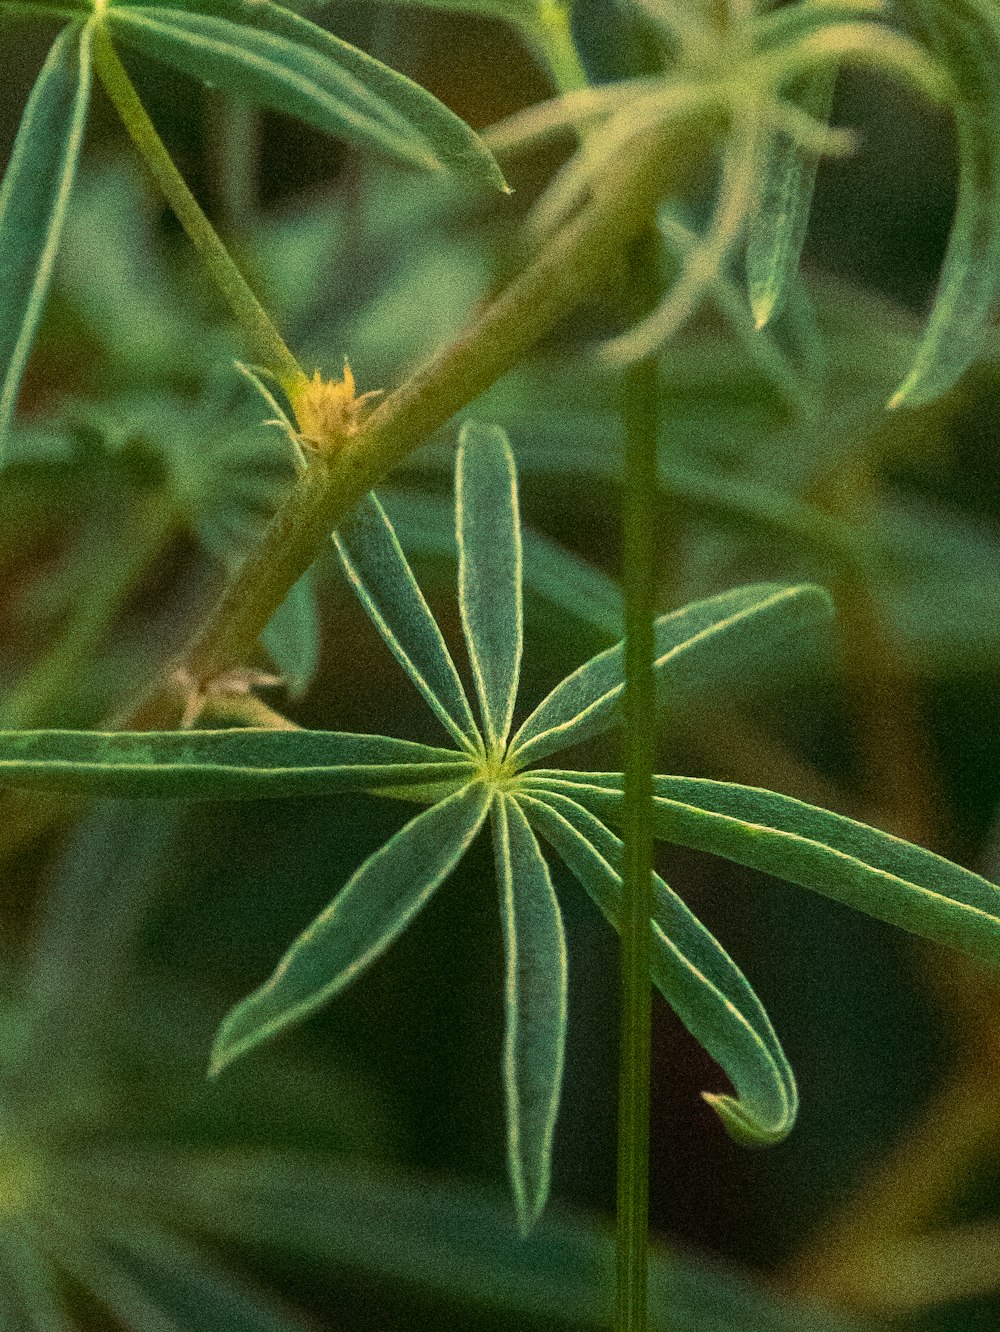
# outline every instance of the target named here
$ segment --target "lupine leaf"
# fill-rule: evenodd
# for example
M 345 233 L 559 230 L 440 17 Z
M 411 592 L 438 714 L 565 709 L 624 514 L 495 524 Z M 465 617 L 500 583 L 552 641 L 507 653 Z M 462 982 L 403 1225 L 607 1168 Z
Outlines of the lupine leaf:
M 491 794 L 483 783 L 470 784 L 414 818 L 364 862 L 321 915 L 294 942 L 269 980 L 232 1009 L 221 1025 L 213 1047 L 212 1064 L 213 1073 L 308 1014 L 351 982 L 394 941 L 400 932 L 454 868 L 475 837 L 486 816 Z
M 397 788 L 440 780 L 462 783 L 473 771 L 467 759 L 453 750 L 439 749 L 386 737 L 331 732 L 226 729 L 171 732 L 106 733 L 50 730 L 0 732 L 0 786 L 25 786 L 106 796 L 166 799 L 247 799 Z
M 807 152 L 787 134 L 777 131 L 772 137 L 757 206 L 750 220 L 746 256 L 748 295 L 758 328 L 764 327 L 780 307 L 789 284 L 796 277 L 806 233 L 819 162 L 816 154 Z M 836 66 L 811 73 L 792 94 L 797 106 L 820 120 L 828 121 L 837 74 Z
M 426 8 L 471 14 L 497 20 L 507 21 L 530 28 L 536 25 L 540 17 L 541 0 L 388 0 L 389 3 L 400 3 L 409 8 Z
M 320 634 L 319 612 L 314 581 L 311 572 L 307 573 L 295 583 L 261 635 L 261 639 L 269 655 L 282 676 L 293 699 L 302 696 L 313 679 L 319 664 Z
M 878 18 L 884 15 L 888 7 L 885 0 L 830 0 L 824 3 L 791 3 L 758 16 L 755 23 L 755 42 L 760 49 L 767 50 L 786 45 L 819 32 L 834 24 L 849 23 L 865 18 Z
M 508 1166 L 522 1231 L 527 1234 L 543 1211 L 549 1188 L 552 1146 L 562 1080 L 567 1012 L 567 959 L 561 915 L 545 859 L 526 819 L 513 797 L 499 796 L 492 806 L 495 856 L 504 929 L 506 960 L 506 1014 L 504 1073 L 507 1110 Z
M 370 1282 L 428 1292 L 453 1304 L 492 1313 L 496 1324 L 513 1329 L 542 1326 L 605 1331 L 613 1322 L 615 1241 L 611 1227 L 584 1212 L 562 1208 L 546 1216 L 527 1240 L 521 1236 L 505 1199 L 457 1181 L 372 1167 L 350 1160 L 243 1150 L 209 1153 L 188 1152 L 164 1172 L 160 1188 L 170 1189 L 170 1205 L 200 1231 L 222 1242 L 354 1271 Z M 792 1301 L 700 1256 L 696 1259 L 653 1240 L 650 1255 L 650 1332 L 863 1332 L 855 1321 L 806 1301 Z
M 118 1266 L 168 1319 L 174 1320 L 184 1332 L 284 1332 L 302 1332 L 301 1318 L 279 1313 L 261 1292 L 235 1279 L 224 1270 L 208 1263 L 195 1248 L 143 1221 L 137 1225 L 111 1222 L 106 1228 L 107 1242 L 114 1245 Z
M 564 613 L 588 631 L 591 638 L 608 642 L 620 637 L 623 619 L 620 589 L 610 577 L 541 533 L 522 527 L 524 589 Z M 380 498 L 404 546 L 414 555 L 429 555 L 455 560 L 457 556 L 453 504 L 443 497 L 401 490 L 391 492 L 382 490 Z
M 60 1302 L 58 1276 L 48 1257 L 33 1241 L 35 1237 L 29 1233 L 22 1233 L 22 1227 L 16 1223 L 7 1227 L 3 1240 L 4 1254 L 9 1270 L 11 1299 L 20 1305 L 19 1313 L 21 1317 L 12 1324 L 14 1328 L 26 1327 L 31 1332 L 75 1332 L 74 1324 Z
M 48 291 L 82 145 L 91 85 L 90 26 L 72 24 L 57 36 L 29 97 L 0 190 L 0 255 L 3 264 L 0 318 L 0 448 L 8 431 L 23 375 Z
M 522 558 L 516 470 L 512 453 L 504 432 L 498 427 L 468 423 L 462 428 L 456 462 L 455 495 L 456 533 L 459 559 L 458 580 L 459 606 L 488 745 L 492 748 L 502 747 L 508 738 L 516 699 L 523 645 Z
M 110 7 L 107 14 L 115 37 L 211 85 L 226 88 L 246 99 L 297 117 L 323 131 L 378 148 L 397 158 L 425 168 L 451 167 L 490 187 L 508 189 L 493 155 L 471 129 L 425 89 L 304 18 L 266 0 L 193 0 L 167 6 L 120 4 Z
M 654 876 L 652 980 L 693 1035 L 726 1072 L 739 1096 L 702 1093 L 736 1139 L 752 1142 L 777 1142 L 789 1134 L 797 1114 L 797 1092 L 793 1075 L 763 1007 L 749 983 L 715 939 L 662 880 Z M 534 826 L 562 857 L 615 929 L 620 927 L 622 888 L 622 843 L 582 803 L 538 781 L 518 796 Z
M 655 834 L 662 839 L 709 852 L 800 885 L 914 933 L 951 946 L 992 965 L 1000 965 L 1000 887 L 927 850 L 849 818 L 772 791 L 704 779 L 662 776 L 655 777 Z M 604 818 L 619 819 L 622 806 L 621 777 L 617 774 L 531 774 L 547 789 L 559 789 Z
M 960 101 L 955 108 L 959 164 L 958 196 L 952 228 L 931 313 L 912 367 L 890 402 L 890 406 L 922 406 L 950 390 L 980 352 L 1000 286 L 1000 19 L 992 0 L 911 0 L 909 7 L 917 19 L 919 32 L 928 48 L 941 59 L 958 85 Z
M 693 603 L 656 621 L 656 670 L 658 691 L 676 706 L 710 685 L 727 682 L 749 669 L 770 663 L 776 649 L 785 641 L 829 619 L 833 606 L 824 590 L 811 585 L 784 587 L 772 584 L 756 584 Z M 619 719 L 624 686 L 624 647 L 620 643 L 588 661 L 559 684 L 530 715 L 511 742 L 519 764 L 527 763 L 610 729 Z
M 421 592 L 392 527 L 373 493 L 358 505 L 347 522 L 333 537 L 348 579 L 382 637 L 444 727 L 463 748 L 474 753 L 480 745 L 479 734 L 465 691 L 439 628 Z

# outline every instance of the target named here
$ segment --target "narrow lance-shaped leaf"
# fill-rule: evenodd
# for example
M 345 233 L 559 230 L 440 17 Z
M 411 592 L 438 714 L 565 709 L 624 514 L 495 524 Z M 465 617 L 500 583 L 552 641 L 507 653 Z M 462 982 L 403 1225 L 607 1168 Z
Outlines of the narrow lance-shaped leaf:
M 549 1188 L 552 1146 L 562 1081 L 567 1012 L 567 958 L 561 914 L 544 857 L 524 815 L 514 798 L 501 795 L 493 804 L 494 846 L 506 951 L 506 1021 L 503 1069 L 507 1110 L 508 1164 L 522 1233 L 527 1233 L 543 1211 Z
M 772 135 L 758 204 L 750 219 L 746 255 L 747 286 L 752 311 L 758 328 L 763 328 L 781 306 L 789 285 L 797 274 L 806 233 L 819 163 L 819 155 L 805 149 L 788 134 L 778 131 Z M 829 117 L 837 74 L 836 66 L 815 71 L 806 76 L 791 94 L 801 109 L 825 122 Z
M 76 23 L 65 28 L 55 40 L 29 98 L 0 189 L 0 258 L 3 267 L 0 303 L 0 450 L 9 429 L 22 378 L 50 283 L 82 145 L 91 85 L 90 26 Z
M 785 640 L 794 640 L 798 652 L 809 630 L 829 620 L 833 607 L 827 593 L 812 585 L 788 587 L 759 583 L 691 604 L 656 621 L 656 669 L 658 693 L 677 707 L 707 688 L 772 663 L 775 651 Z M 559 684 L 529 716 L 511 742 L 518 763 L 523 765 L 605 731 L 618 722 L 624 689 L 624 647 L 620 643 L 591 659 Z
M 914 933 L 951 946 L 992 965 L 1000 965 L 1000 887 L 934 853 L 859 822 L 772 791 L 703 779 L 663 776 L 655 778 L 655 822 L 657 837 L 711 853 L 806 887 Z M 621 776 L 613 774 L 532 773 L 545 789 L 560 789 L 602 817 L 618 821 L 622 809 Z
M 925 44 L 939 56 L 957 83 L 960 101 L 955 109 L 959 165 L 958 195 L 952 228 L 931 313 L 912 367 L 890 402 L 890 407 L 924 405 L 951 389 L 980 352 L 1000 286 L 1000 17 L 992 0 L 914 0 L 910 7 L 917 18 Z
M 586 636 L 597 645 L 612 642 L 620 636 L 623 620 L 620 589 L 609 576 L 545 536 L 528 528 L 522 528 L 524 590 L 580 624 Z M 453 504 L 444 497 L 403 490 L 388 492 L 382 489 L 379 496 L 403 544 L 412 554 L 431 555 L 452 560 L 457 558 Z
M 349 581 L 382 637 L 444 727 L 462 747 L 471 753 L 479 751 L 481 740 L 465 691 L 439 628 L 425 600 L 388 519 L 373 493 L 359 504 L 349 519 L 333 538 Z
M 110 8 L 107 15 L 114 37 L 213 86 L 224 87 L 249 100 L 295 116 L 321 130 L 379 150 L 423 168 L 452 168 L 490 187 L 508 189 L 496 161 L 479 137 L 459 118 L 422 87 L 315 24 L 268 0 L 194 0 L 190 3 L 158 6 L 119 4 Z
M 267 982 L 236 1006 L 221 1024 L 213 1049 L 212 1072 L 217 1074 L 229 1063 L 316 1009 L 363 972 L 394 940 L 456 865 L 480 829 L 489 808 L 490 794 L 484 783 L 472 783 L 414 818 L 364 862 L 321 915 L 295 941 Z
M 460 612 L 489 747 L 502 749 L 508 738 L 516 700 L 523 643 L 522 608 L 522 552 L 515 462 L 504 432 L 498 427 L 468 423 L 462 429 L 456 463 L 455 514 L 459 561 L 458 580 Z
M 471 762 L 460 753 L 386 737 L 331 732 L 226 729 L 171 732 L 106 733 L 49 730 L 0 732 L 0 786 L 20 786 L 104 796 L 164 799 L 248 799 L 398 788 L 452 780 L 458 786 L 472 774 Z
M 320 634 L 319 613 L 314 581 L 311 572 L 307 572 L 294 585 L 267 625 L 261 636 L 261 641 L 285 682 L 292 697 L 297 699 L 305 692 L 315 675 L 319 662 Z
M 769 1020 L 752 987 L 721 946 L 658 875 L 654 879 L 652 980 L 696 1039 L 724 1069 L 737 1091 L 738 1099 L 726 1094 L 702 1093 L 733 1136 L 747 1142 L 776 1142 L 787 1136 L 794 1124 L 798 1102 L 794 1077 Z M 566 862 L 612 925 L 618 930 L 621 916 L 623 844 L 577 800 L 538 784 L 518 796 L 534 826 Z

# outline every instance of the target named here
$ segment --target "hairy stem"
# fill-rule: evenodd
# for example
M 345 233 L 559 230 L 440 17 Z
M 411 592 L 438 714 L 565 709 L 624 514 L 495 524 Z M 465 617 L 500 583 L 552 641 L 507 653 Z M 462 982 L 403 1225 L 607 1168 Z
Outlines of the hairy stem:
M 304 373 L 267 313 L 251 289 L 179 172 L 143 105 L 104 28 L 98 25 L 94 37 L 94 65 L 102 84 L 139 152 L 198 253 L 213 281 L 228 303 L 239 324 L 249 338 L 255 356 L 290 394 L 305 378 Z
M 617 1332 L 645 1332 L 648 1324 L 648 1223 L 649 1089 L 651 1058 L 651 937 L 653 850 L 653 775 L 655 760 L 655 679 L 654 675 L 655 545 L 659 419 L 659 360 L 655 354 L 634 365 L 625 375 L 624 419 L 626 440 L 623 516 L 623 571 L 626 633 L 625 638 L 624 872 L 621 941 L 622 999 L 619 1093 L 617 1207 Z M 636 290 L 644 292 L 657 268 L 654 238 L 645 236 L 633 258 Z

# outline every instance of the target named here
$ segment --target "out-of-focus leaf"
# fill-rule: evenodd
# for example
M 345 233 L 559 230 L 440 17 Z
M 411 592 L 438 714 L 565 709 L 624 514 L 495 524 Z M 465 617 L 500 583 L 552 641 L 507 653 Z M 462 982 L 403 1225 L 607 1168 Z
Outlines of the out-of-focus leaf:
M 350 583 L 382 637 L 440 722 L 461 747 L 474 754 L 482 743 L 465 691 L 440 629 L 414 577 L 394 531 L 375 495 L 371 494 L 356 507 L 351 516 L 333 538 Z
M 846 817 L 772 791 L 704 779 L 662 776 L 654 777 L 656 837 L 712 853 L 800 885 L 914 933 L 955 948 L 992 965 L 1000 967 L 1000 887 L 927 850 Z M 619 774 L 560 774 L 555 783 L 549 774 L 532 773 L 529 780 L 562 791 L 602 817 L 620 819 L 623 802 L 622 780 Z
M 469 761 L 454 750 L 439 749 L 387 737 L 316 731 L 231 730 L 174 732 L 0 731 L 0 786 L 18 786 L 134 798 L 173 799 L 249 799 L 399 788 L 439 781 L 460 784 L 472 770 Z
M 793 587 L 759 583 L 692 604 L 656 620 L 656 669 L 659 694 L 677 707 L 702 690 L 743 675 L 748 669 L 771 665 L 775 650 L 795 634 L 801 640 L 806 633 L 829 620 L 833 606 L 823 589 L 808 585 Z M 596 656 L 560 683 L 534 710 L 511 741 L 518 764 L 525 764 L 607 730 L 619 720 L 624 684 L 624 647 L 621 643 Z
M 889 405 L 919 407 L 944 394 L 955 384 L 981 350 L 1000 285 L 1000 17 L 992 0 L 910 0 L 907 11 L 914 16 L 923 42 L 945 65 L 958 87 L 959 101 L 955 108 L 959 163 L 958 201 L 932 312 L 912 366 Z
M 789 284 L 797 273 L 807 228 L 819 161 L 817 155 L 807 151 L 786 133 L 776 132 L 772 137 L 758 202 L 749 224 L 746 259 L 748 293 L 757 328 L 763 328 L 780 307 Z M 835 67 L 812 72 L 792 94 L 801 109 L 825 122 L 829 117 L 837 71 Z
M 91 85 L 90 26 L 74 22 L 57 36 L 29 97 L 0 190 L 0 254 L 3 264 L 3 285 L 0 300 L 0 448 L 10 426 L 23 374 L 49 287 L 82 146 Z
M 193 1225 L 224 1242 L 249 1244 L 365 1274 L 369 1280 L 403 1285 L 475 1309 L 497 1312 L 511 1328 L 536 1319 L 566 1327 L 605 1330 L 613 1316 L 614 1238 L 610 1226 L 580 1212 L 549 1212 L 527 1239 L 522 1236 L 505 1198 L 465 1186 L 314 1157 L 255 1152 L 224 1152 L 214 1158 L 190 1153 L 162 1163 L 161 1186 L 176 1210 Z M 856 1321 L 766 1291 L 728 1269 L 652 1245 L 650 1317 L 652 1332 L 862 1332 Z
M 494 846 L 506 951 L 506 1023 L 503 1067 L 507 1110 L 508 1167 L 522 1231 L 529 1233 L 544 1209 L 549 1189 L 552 1147 L 562 1081 L 567 1013 L 567 959 L 561 915 L 546 862 L 530 827 L 515 799 L 501 796 L 493 804 Z
M 465 13 L 505 21 L 530 27 L 538 23 L 542 6 L 542 0 L 387 0 L 388 3 L 398 3 L 407 8 L 426 8 Z
M 459 606 L 488 746 L 492 749 L 502 748 L 509 735 L 517 693 L 523 644 L 521 531 L 518 507 L 516 467 L 505 434 L 499 427 L 468 423 L 462 429 L 456 463 L 455 515 L 459 562 L 458 571 Z
M 118 1272 L 142 1291 L 164 1319 L 186 1332 L 304 1332 L 301 1318 L 279 1312 L 267 1296 L 211 1264 L 191 1246 L 151 1226 L 115 1224 L 111 1218 L 105 1232 L 109 1257 L 114 1263 L 113 1277 Z
M 319 612 L 315 584 L 311 573 L 307 572 L 292 588 L 261 635 L 262 641 L 272 660 L 282 676 L 293 699 L 302 696 L 313 679 L 319 664 L 320 636 Z
M 737 1096 L 702 1093 L 735 1139 L 754 1143 L 781 1141 L 792 1129 L 799 1104 L 794 1077 L 767 1014 L 747 980 L 719 944 L 658 875 L 654 880 L 652 980 L 697 1040 L 723 1068 L 737 1090 Z M 612 925 L 620 929 L 622 892 L 622 842 L 576 799 L 569 784 L 547 786 L 539 776 L 520 798 L 532 823 L 563 858 Z
M 223 87 L 246 99 L 295 116 L 326 132 L 377 148 L 408 163 L 425 168 L 451 167 L 492 188 L 508 189 L 498 165 L 479 137 L 459 118 L 419 85 L 303 18 L 267 0 L 194 0 L 169 6 L 118 4 L 108 8 L 108 19 L 115 37 L 213 86 Z
M 414 818 L 363 863 L 322 914 L 295 941 L 268 981 L 233 1008 L 223 1021 L 213 1046 L 212 1067 L 213 1074 L 293 1023 L 305 1017 L 347 985 L 383 953 L 454 868 L 481 828 L 490 804 L 490 792 L 482 782 L 468 785 Z

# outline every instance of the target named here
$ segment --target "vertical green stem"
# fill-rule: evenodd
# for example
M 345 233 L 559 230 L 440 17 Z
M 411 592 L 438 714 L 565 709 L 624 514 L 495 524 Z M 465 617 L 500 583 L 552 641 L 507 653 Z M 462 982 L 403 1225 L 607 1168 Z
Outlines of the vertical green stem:
M 251 340 L 255 355 L 288 392 L 306 378 L 296 359 L 246 281 L 180 174 L 141 102 L 103 27 L 97 26 L 94 40 L 94 65 L 103 85 L 130 135 L 213 280 Z
M 624 872 L 621 942 L 622 994 L 618 1135 L 616 1332 L 646 1332 L 648 1321 L 648 1193 L 651 996 L 650 979 L 653 852 L 653 775 L 655 756 L 655 682 L 654 678 L 655 542 L 659 408 L 659 360 L 652 355 L 629 369 L 625 376 L 623 413 L 626 431 L 623 569 L 626 623 L 625 657 Z M 655 242 L 650 236 L 638 248 L 633 260 L 637 294 L 642 295 L 656 269 Z
M 589 86 L 589 80 L 580 60 L 572 33 L 571 6 L 563 0 L 545 0 L 541 7 L 540 17 L 530 36 L 541 59 L 548 69 L 559 94 L 577 90 Z

